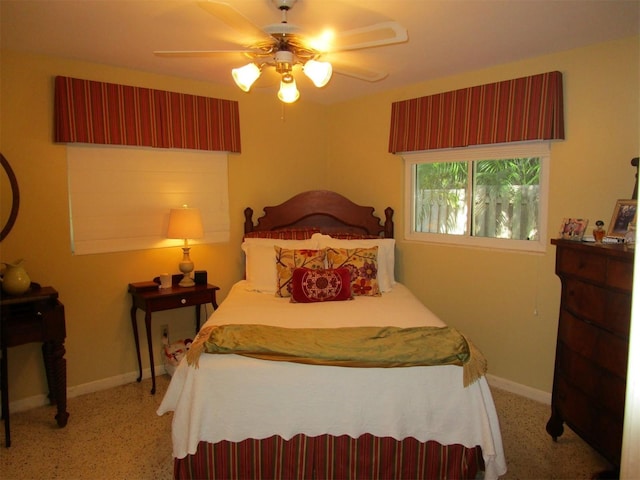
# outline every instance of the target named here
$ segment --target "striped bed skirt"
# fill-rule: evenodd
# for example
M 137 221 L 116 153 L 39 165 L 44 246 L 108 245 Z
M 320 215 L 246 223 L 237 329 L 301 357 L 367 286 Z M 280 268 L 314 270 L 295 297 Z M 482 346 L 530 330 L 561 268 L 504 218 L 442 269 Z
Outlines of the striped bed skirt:
M 481 447 L 467 448 L 461 445 L 442 445 L 434 441 L 420 442 L 412 437 L 399 441 L 389 437 L 380 438 L 367 433 L 356 439 L 345 435 L 339 436 L 323 435 L 311 438 L 301 434 L 287 440 L 275 435 L 263 440 L 249 439 L 238 442 L 223 441 L 215 444 L 200 442 L 196 453 L 181 459 L 174 459 L 174 479 L 258 480 L 347 480 L 370 479 L 376 480 L 425 479 L 475 479 L 478 472 L 484 470 Z

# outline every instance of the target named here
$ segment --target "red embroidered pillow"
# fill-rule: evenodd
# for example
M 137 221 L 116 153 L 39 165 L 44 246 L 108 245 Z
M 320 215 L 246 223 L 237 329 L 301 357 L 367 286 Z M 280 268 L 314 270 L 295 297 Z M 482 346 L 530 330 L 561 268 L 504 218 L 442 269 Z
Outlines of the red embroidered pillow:
M 297 268 L 293 272 L 291 286 L 291 302 L 296 303 L 310 303 L 317 302 L 350 300 L 353 298 L 351 292 L 351 276 L 349 268 L 327 269 L 319 269 Z

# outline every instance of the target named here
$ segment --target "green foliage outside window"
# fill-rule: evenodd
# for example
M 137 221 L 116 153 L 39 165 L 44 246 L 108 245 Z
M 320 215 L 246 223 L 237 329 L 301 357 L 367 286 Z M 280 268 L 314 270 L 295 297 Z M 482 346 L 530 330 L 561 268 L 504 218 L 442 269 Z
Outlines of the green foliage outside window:
M 537 157 L 491 160 L 424 163 L 416 165 L 415 230 L 419 232 L 465 235 L 471 230 L 473 236 L 527 240 L 538 239 L 538 210 L 541 162 Z M 471 223 L 467 220 L 471 211 Z

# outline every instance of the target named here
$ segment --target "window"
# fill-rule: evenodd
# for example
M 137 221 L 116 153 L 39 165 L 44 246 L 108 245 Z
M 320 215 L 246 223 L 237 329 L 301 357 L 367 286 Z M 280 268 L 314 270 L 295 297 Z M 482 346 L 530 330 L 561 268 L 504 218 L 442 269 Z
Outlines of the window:
M 228 242 L 230 232 L 228 196 L 227 153 L 195 150 L 162 149 L 141 147 L 136 148 L 99 145 L 74 144 L 67 146 L 70 220 L 72 252 L 77 255 L 168 247 L 181 245 L 183 241 L 166 239 L 166 233 L 170 209 L 186 204 L 200 209 L 204 230 L 204 239 L 190 239 L 190 244 Z
M 404 154 L 406 173 L 405 238 L 412 240 L 525 251 L 544 251 L 546 247 L 548 176 L 550 151 L 548 142 L 529 142 L 516 144 L 505 144 Z

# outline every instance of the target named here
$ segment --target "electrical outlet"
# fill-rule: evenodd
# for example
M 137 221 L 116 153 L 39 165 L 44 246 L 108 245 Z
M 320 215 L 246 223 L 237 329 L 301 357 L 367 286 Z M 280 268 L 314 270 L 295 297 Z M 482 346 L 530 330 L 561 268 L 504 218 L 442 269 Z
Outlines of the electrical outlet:
M 162 325 L 161 328 L 161 335 L 162 343 L 164 344 L 168 344 L 169 342 L 169 330 L 168 325 Z

